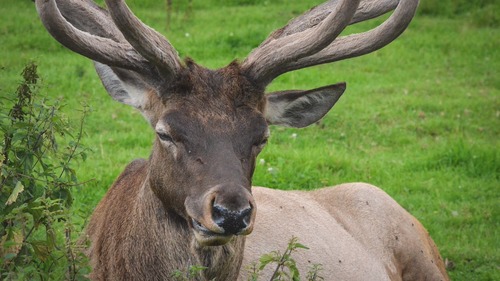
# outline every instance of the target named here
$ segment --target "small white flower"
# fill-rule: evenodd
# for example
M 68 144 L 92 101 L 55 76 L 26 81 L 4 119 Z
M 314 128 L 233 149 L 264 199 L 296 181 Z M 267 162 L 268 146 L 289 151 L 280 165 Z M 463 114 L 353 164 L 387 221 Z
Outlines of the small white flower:
M 260 159 L 259 162 L 260 165 L 264 165 L 266 163 L 265 159 Z
M 268 172 L 272 174 L 276 172 L 276 171 L 273 167 L 269 167 L 267 170 Z
M 292 139 L 296 139 L 297 138 L 297 134 L 295 133 L 294 132 L 291 136 Z
M 185 37 L 190 37 L 190 34 L 189 33 L 185 33 Z

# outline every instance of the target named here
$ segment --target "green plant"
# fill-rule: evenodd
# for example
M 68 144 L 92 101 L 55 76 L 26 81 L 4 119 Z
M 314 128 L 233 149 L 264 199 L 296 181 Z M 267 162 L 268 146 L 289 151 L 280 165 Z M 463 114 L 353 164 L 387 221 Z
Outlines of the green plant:
M 176 281 L 185 281 L 196 280 L 195 278 L 200 276 L 201 272 L 207 269 L 207 267 L 196 265 L 192 266 L 191 266 L 186 270 L 176 270 L 172 273 L 171 277 Z
M 288 245 L 285 251 L 282 253 L 277 250 L 261 256 L 258 264 L 256 263 L 252 264 L 249 270 L 250 276 L 248 281 L 255 281 L 260 280 L 261 273 L 263 269 L 272 264 L 275 265 L 274 271 L 269 281 L 282 281 L 287 280 L 300 281 L 300 273 L 297 267 L 296 261 L 293 259 L 292 254 L 296 252 L 300 249 L 310 249 L 299 242 L 297 237 L 292 237 L 289 241 Z M 324 280 L 319 273 L 321 270 L 321 265 L 314 264 L 308 272 L 306 277 L 308 281 Z
M 2 280 L 46 280 L 63 279 L 74 280 L 81 279 L 86 272 L 84 255 L 79 250 L 72 236 L 75 229 L 72 223 L 72 214 L 69 209 L 72 203 L 71 187 L 78 184 L 75 171 L 72 166 L 77 159 L 86 159 L 85 151 L 80 142 L 82 136 L 83 116 L 79 128 L 75 135 L 66 118 L 60 112 L 61 105 L 57 102 L 49 104 L 47 100 L 36 98 L 38 80 L 37 67 L 34 63 L 29 63 L 22 72 L 24 81 L 18 87 L 15 98 L 2 101 L 7 104 L 13 103 L 10 111 L 6 111 L 7 106 L 2 106 L 0 113 L 0 137 L 3 141 L 0 145 L 0 238 L 0 275 Z M 61 141 L 67 141 L 66 146 L 60 146 Z

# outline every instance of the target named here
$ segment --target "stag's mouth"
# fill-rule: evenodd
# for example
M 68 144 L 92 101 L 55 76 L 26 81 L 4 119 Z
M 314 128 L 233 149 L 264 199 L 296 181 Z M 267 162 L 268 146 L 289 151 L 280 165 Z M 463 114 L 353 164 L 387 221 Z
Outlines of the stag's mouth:
M 228 243 L 232 239 L 234 235 L 222 233 L 218 233 L 210 230 L 201 223 L 194 219 L 191 219 L 191 224 L 195 237 L 196 241 L 202 246 L 220 246 Z

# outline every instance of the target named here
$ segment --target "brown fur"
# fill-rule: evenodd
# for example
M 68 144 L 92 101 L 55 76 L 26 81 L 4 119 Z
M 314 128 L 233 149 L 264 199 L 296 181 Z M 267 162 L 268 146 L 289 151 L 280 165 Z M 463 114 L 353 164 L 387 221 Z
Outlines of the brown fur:
M 235 239 L 226 245 L 218 247 L 202 248 L 197 247 L 190 230 L 182 219 L 164 209 L 161 202 L 152 192 L 148 185 L 144 183 L 149 162 L 142 160 L 136 160 L 128 166 L 96 208 L 87 229 L 87 234 L 92 242 L 89 251 L 93 271 L 90 277 L 93 280 L 170 280 L 172 273 L 176 270 L 186 270 L 192 265 L 202 265 L 210 268 L 195 280 L 234 280 L 238 274 L 238 269 L 242 259 L 242 255 L 234 254 L 243 252 L 244 238 L 240 237 Z

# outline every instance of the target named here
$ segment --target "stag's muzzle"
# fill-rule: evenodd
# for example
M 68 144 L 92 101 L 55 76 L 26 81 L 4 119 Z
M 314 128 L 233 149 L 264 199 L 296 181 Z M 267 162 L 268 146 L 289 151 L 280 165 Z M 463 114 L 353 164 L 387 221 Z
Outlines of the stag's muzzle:
M 234 184 L 221 184 L 211 188 L 201 196 L 196 198 L 191 196 L 186 199 L 185 204 L 186 210 L 190 218 L 195 237 L 199 244 L 205 246 L 214 246 L 226 244 L 234 235 L 249 235 L 252 231 L 255 218 L 256 210 L 255 202 L 249 190 L 242 185 Z

